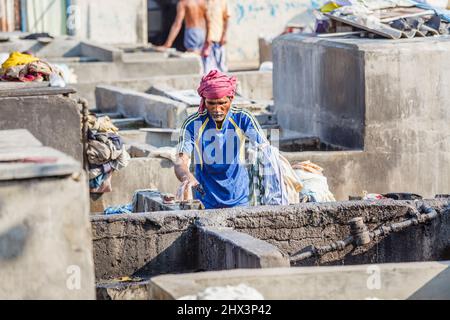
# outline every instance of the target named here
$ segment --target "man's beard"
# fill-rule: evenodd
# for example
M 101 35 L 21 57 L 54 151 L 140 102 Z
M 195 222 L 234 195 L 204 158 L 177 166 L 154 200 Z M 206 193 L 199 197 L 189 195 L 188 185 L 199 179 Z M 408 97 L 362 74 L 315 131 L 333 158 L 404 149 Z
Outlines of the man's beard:
M 211 117 L 215 120 L 213 121 L 219 121 L 219 122 L 224 120 L 226 115 L 225 113 L 211 113 Z

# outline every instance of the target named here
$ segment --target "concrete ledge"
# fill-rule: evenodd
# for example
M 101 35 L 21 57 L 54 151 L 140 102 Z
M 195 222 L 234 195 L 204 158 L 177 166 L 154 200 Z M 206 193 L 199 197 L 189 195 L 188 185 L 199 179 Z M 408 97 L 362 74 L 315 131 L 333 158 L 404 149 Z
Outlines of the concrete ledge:
M 75 100 L 59 95 L 52 94 L 53 88 L 50 88 L 46 95 L 21 97 L 15 97 L 13 93 L 9 98 L 0 98 L 0 129 L 26 129 L 40 141 L 44 145 L 65 153 L 82 163 L 84 161 L 83 156 L 83 152 L 80 107 Z
M 88 41 L 84 41 L 80 43 L 81 49 L 81 55 L 96 59 L 99 61 L 113 62 L 118 61 L 122 61 L 122 51 L 114 47 Z
M 168 275 L 151 278 L 149 299 L 177 299 L 187 295 L 194 295 L 209 287 L 245 284 L 256 289 L 267 299 L 279 300 L 320 299 L 356 299 L 360 300 L 385 299 L 409 299 L 413 300 L 430 299 L 450 299 L 450 262 L 405 263 L 327 267 L 285 268 L 246 270 L 238 270 L 178 275 Z
M 134 73 L 128 70 L 126 76 L 120 75 L 119 70 L 115 71 L 119 67 L 114 67 L 107 63 L 99 63 L 71 64 L 78 75 L 83 74 L 85 78 L 90 80 L 85 83 L 79 83 L 72 85 L 76 89 L 79 95 L 88 100 L 90 105 L 95 106 L 95 87 L 101 85 L 109 85 L 148 93 L 157 94 L 159 91 L 150 91 L 153 86 L 170 87 L 178 90 L 197 89 L 201 78 L 200 71 L 194 70 L 195 64 L 191 59 L 181 58 L 170 58 L 170 59 L 158 61 L 149 65 L 149 63 L 145 64 L 146 68 L 152 68 L 150 72 L 142 72 L 142 62 L 140 65 L 141 70 L 138 70 Z M 241 95 L 249 99 L 269 100 L 273 100 L 272 77 L 272 72 L 265 72 L 251 71 L 249 72 L 237 72 L 232 74 L 237 76 L 239 81 L 238 89 Z M 170 67 L 170 70 L 162 70 L 156 69 L 156 65 L 161 66 Z M 130 65 L 139 65 L 136 63 L 126 63 L 125 66 L 129 69 Z
M 199 259 L 199 265 L 202 270 L 217 270 L 243 268 L 260 268 L 283 267 L 289 267 L 290 263 L 288 257 L 283 255 L 276 247 L 264 241 L 252 237 L 247 234 L 242 233 L 229 228 L 207 227 L 201 227 L 198 229 L 199 237 L 199 246 L 200 250 Z
M 143 117 L 148 125 L 159 128 L 170 128 L 174 129 L 180 126 L 187 116 L 186 105 L 168 98 L 115 87 L 111 86 L 97 86 L 96 91 L 96 106 L 103 112 L 118 112 L 127 117 Z

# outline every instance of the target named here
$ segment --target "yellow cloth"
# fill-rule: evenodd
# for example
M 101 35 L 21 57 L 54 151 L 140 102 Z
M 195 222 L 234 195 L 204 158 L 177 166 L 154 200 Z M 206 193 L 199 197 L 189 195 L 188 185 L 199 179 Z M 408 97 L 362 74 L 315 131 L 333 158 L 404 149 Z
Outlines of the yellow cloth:
M 321 12 L 326 13 L 330 12 L 340 7 L 341 6 L 332 1 L 330 1 L 321 7 L 320 10 Z
M 5 71 L 9 68 L 19 65 L 25 65 L 39 60 L 39 59 L 33 56 L 28 54 L 24 54 L 17 52 L 12 52 L 9 57 L 2 65 L 2 69 Z
M 230 17 L 230 12 L 228 8 L 227 0 L 207 0 L 207 13 L 209 24 L 209 40 L 216 42 L 220 42 L 223 33 L 224 27 L 224 17 Z
M 97 118 L 93 115 L 88 115 L 88 125 L 91 130 L 94 130 L 103 133 L 112 133 L 117 134 L 119 130 L 112 122 L 110 118 L 107 116 Z
M 280 166 L 286 188 L 287 194 L 288 194 L 289 204 L 295 204 L 300 202 L 299 195 L 303 188 L 302 183 L 298 179 L 290 163 L 285 157 L 280 154 L 279 156 L 280 160 Z

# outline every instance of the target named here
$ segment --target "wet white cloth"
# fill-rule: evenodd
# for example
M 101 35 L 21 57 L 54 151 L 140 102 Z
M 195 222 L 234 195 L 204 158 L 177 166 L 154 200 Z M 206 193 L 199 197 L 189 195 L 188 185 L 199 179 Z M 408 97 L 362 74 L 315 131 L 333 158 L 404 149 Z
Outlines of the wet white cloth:
M 177 300 L 264 300 L 264 296 L 259 292 L 255 289 L 245 284 L 241 284 L 237 286 L 215 287 L 210 287 L 199 293 L 195 295 L 191 295 L 182 297 Z

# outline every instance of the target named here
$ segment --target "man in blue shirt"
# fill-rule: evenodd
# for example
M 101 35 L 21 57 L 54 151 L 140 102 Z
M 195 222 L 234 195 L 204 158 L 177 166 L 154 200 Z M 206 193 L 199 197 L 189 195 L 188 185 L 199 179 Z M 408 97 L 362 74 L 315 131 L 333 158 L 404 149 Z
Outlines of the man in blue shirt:
M 199 90 L 202 101 L 199 111 L 187 118 L 182 125 L 177 152 L 178 158 L 175 167 L 175 174 L 182 183 L 179 189 L 185 191 L 194 186 L 195 191 L 195 198 L 200 200 L 206 209 L 221 208 L 228 208 L 249 205 L 249 177 L 245 162 L 245 143 L 247 139 L 255 145 L 267 141 L 256 118 L 246 110 L 232 107 L 232 103 L 236 89 L 236 78 L 227 76 L 214 69 L 207 76 L 203 77 Z M 194 155 L 195 175 L 190 174 L 189 165 L 192 153 Z M 204 192 L 198 192 L 200 188 Z

